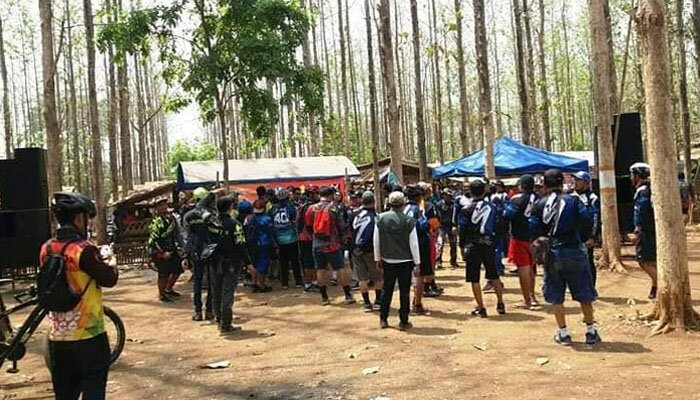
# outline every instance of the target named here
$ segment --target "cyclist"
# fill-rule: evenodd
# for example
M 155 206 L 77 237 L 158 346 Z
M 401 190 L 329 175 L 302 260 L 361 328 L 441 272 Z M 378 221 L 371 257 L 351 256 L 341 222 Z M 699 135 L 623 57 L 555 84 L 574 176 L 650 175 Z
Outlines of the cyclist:
M 40 254 L 41 265 L 45 263 L 51 254 L 64 253 L 67 282 L 74 292 L 82 294 L 80 302 L 71 312 L 49 312 L 50 329 L 49 334 L 49 351 L 53 389 L 56 399 L 76 399 L 82 394 L 83 399 L 104 399 L 110 360 L 110 351 L 104 323 L 101 287 L 114 287 L 118 279 L 118 269 L 107 264 L 100 258 L 100 250 L 87 239 L 89 219 L 95 218 L 96 212 L 94 204 L 88 197 L 78 193 L 55 193 L 52 197 L 51 210 L 59 225 L 55 236 L 42 246 Z

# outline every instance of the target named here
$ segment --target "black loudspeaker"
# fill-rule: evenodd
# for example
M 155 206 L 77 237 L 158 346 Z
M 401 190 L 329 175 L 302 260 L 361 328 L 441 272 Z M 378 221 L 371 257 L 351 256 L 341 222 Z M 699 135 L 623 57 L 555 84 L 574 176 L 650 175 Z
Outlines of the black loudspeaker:
M 614 116 L 614 122 L 612 127 L 613 143 L 616 144 L 615 161 L 615 172 L 616 176 L 629 176 L 629 166 L 635 163 L 645 161 L 642 137 L 640 113 L 627 113 Z M 615 123 L 619 117 L 620 121 L 619 132 L 619 137 L 615 139 Z
M 636 162 L 643 162 L 645 158 L 644 153 L 641 128 L 641 119 L 639 113 L 627 113 L 619 115 L 615 115 L 611 129 L 611 134 L 613 138 L 613 144 L 616 144 L 615 159 L 616 193 L 617 197 L 618 217 L 620 232 L 627 233 L 633 231 L 633 199 L 635 190 L 632 186 L 629 177 L 629 167 Z M 597 131 L 594 140 L 594 149 L 596 166 L 600 165 L 598 156 L 597 139 Z M 620 122 L 618 140 L 615 139 L 615 124 L 619 118 Z M 598 191 L 598 182 L 594 181 L 594 190 Z
M 46 172 L 46 150 L 39 148 L 23 148 L 14 150 L 14 158 L 9 160 L 0 160 L 0 210 L 5 211 L 32 210 L 38 209 L 45 210 L 48 206 L 48 182 Z
M 3 256 L 0 259 L 0 269 L 11 268 L 19 268 L 37 265 L 40 247 L 50 236 L 50 228 L 49 211 L 45 209 L 43 210 L 11 211 L 4 211 L 0 212 L 0 252 Z

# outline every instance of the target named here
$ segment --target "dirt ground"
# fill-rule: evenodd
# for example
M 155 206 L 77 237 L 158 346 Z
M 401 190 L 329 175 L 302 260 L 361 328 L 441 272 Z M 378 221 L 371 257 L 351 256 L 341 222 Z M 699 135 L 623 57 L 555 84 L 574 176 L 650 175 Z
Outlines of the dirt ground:
M 487 295 L 487 306 L 493 316 L 483 320 L 466 315 L 472 308 L 472 296 L 464 281 L 464 270 L 439 270 L 438 281 L 447 290 L 442 297 L 424 302 L 433 315 L 412 318 L 415 328 L 408 332 L 378 329 L 378 314 L 365 314 L 359 306 L 320 306 L 318 294 L 304 294 L 295 289 L 253 295 L 239 285 L 234 312 L 242 333 L 222 339 L 213 324 L 191 322 L 191 303 L 187 295 L 172 306 L 157 303 L 153 271 L 133 269 L 122 272 L 117 288 L 106 290 L 105 303 L 115 309 L 125 321 L 128 339 L 124 353 L 111 370 L 108 385 L 108 399 L 460 399 L 483 398 L 655 399 L 662 397 L 700 400 L 700 334 L 677 332 L 661 337 L 648 338 L 650 327 L 635 317 L 651 309 L 647 297 L 649 281 L 628 257 L 629 275 L 599 271 L 596 317 L 604 342 L 592 350 L 581 344 L 585 331 L 575 303 L 568 303 L 569 326 L 576 345 L 565 349 L 551 342 L 556 324 L 548 308 L 533 312 L 510 308 L 505 316 L 495 314 L 495 295 Z M 40 399 L 53 397 L 48 373 L 44 366 L 39 339 L 34 338 L 16 376 L 0 372 L 0 399 Z M 700 310 L 700 229 L 688 231 L 694 304 Z M 510 275 L 505 278 L 507 305 L 519 301 L 517 277 Z M 216 370 L 201 369 L 202 364 L 230 359 L 229 368 Z M 176 289 L 190 295 L 186 274 Z M 363 369 L 378 367 L 376 374 L 363 375 Z M 399 323 L 394 309 L 389 323 Z M 331 295 L 341 296 L 340 288 L 332 288 Z

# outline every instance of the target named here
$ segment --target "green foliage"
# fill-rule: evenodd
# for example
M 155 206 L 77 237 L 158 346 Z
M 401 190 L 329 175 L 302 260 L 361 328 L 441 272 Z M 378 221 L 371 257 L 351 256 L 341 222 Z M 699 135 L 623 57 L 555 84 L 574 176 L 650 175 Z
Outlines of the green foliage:
M 193 143 L 182 141 L 176 141 L 171 147 L 166 156 L 166 169 L 169 175 L 172 179 L 176 179 L 177 175 L 177 167 L 179 162 L 190 161 L 204 161 L 213 160 L 218 157 L 218 149 L 212 144 L 208 142 L 197 143 Z
M 111 44 L 115 46 L 118 57 L 139 52 L 147 55 L 154 41 L 158 49 L 158 59 L 164 65 L 163 77 L 168 85 L 181 87 L 189 95 L 171 103 L 174 109 L 181 108 L 189 97 L 197 101 L 204 121 L 210 122 L 225 111 L 228 92 L 237 95 L 241 101 L 241 115 L 254 139 L 249 144 L 263 143 L 276 129 L 278 104 L 265 82 L 281 82 L 287 89 L 285 96 L 302 99 L 304 106 L 300 114 L 320 114 L 323 107 L 323 73 L 318 67 L 306 68 L 297 61 L 296 53 L 310 26 L 310 15 L 299 6 L 298 1 L 280 0 L 180 0 L 171 5 L 134 10 L 101 28 L 98 41 L 101 47 Z M 185 19 L 195 27 L 183 37 L 175 33 L 175 29 Z M 188 54 L 181 54 L 182 47 L 188 47 Z

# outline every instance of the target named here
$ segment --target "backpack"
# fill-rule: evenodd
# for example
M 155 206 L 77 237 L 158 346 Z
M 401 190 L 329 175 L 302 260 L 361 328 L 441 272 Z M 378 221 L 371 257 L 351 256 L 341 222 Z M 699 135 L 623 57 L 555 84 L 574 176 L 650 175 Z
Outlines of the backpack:
M 83 295 L 91 283 L 93 278 L 91 278 L 81 293 L 76 293 L 70 286 L 67 279 L 65 251 L 69 245 L 75 243 L 75 241 L 68 242 L 63 246 L 58 254 L 54 254 L 52 250 L 53 239 L 46 244 L 48 257 L 42 265 L 37 277 L 37 292 L 39 305 L 46 310 L 56 312 L 65 312 L 73 310 L 79 303 Z
M 315 210 L 313 224 L 313 231 L 314 235 L 321 237 L 330 237 L 333 224 L 332 220 L 333 216 L 331 211 L 332 207 L 331 205 L 326 205 L 328 206 L 319 207 Z

